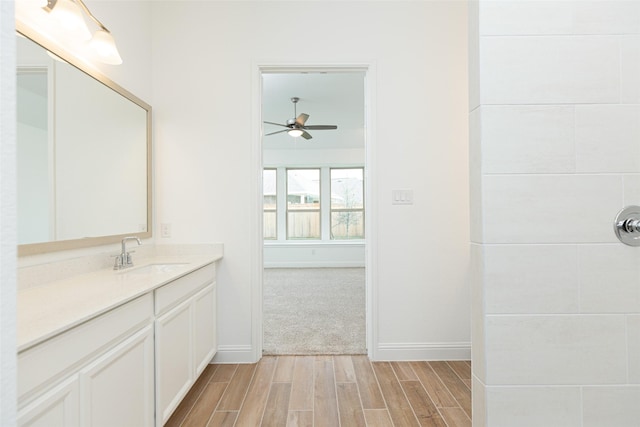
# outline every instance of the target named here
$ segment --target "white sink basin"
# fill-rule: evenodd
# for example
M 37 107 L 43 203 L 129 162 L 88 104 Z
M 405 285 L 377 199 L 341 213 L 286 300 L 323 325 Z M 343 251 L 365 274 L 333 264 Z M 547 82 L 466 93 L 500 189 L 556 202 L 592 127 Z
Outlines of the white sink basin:
M 121 271 L 122 274 L 159 274 L 170 273 L 180 269 L 188 263 L 156 263 L 143 266 L 137 267 Z

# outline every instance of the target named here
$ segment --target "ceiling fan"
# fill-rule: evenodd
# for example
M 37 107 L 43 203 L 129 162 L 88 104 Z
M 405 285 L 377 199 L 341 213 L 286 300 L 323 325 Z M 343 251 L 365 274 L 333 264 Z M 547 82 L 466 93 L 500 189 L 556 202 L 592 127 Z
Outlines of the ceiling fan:
M 295 137 L 301 136 L 306 139 L 311 139 L 312 137 L 306 130 L 333 130 L 337 129 L 337 125 L 304 125 L 310 116 L 308 114 L 302 113 L 296 117 L 297 113 L 296 108 L 299 98 L 297 97 L 292 97 L 291 101 L 294 105 L 294 118 L 288 119 L 285 125 L 279 123 L 264 121 L 264 123 L 285 127 L 288 129 L 279 130 L 279 131 L 269 133 L 264 136 L 272 135 L 284 132 L 287 132 L 290 136 Z

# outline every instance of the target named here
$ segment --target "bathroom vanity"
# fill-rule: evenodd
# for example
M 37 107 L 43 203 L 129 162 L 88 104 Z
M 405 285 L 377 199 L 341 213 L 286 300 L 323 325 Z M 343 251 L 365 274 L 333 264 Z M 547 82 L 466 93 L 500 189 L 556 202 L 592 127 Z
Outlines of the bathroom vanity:
M 18 291 L 18 426 L 162 426 L 216 353 L 216 263 L 223 256 L 220 244 L 220 252 L 203 255 L 153 256 L 143 259 L 130 269 L 115 271 L 111 268 L 72 276 Z

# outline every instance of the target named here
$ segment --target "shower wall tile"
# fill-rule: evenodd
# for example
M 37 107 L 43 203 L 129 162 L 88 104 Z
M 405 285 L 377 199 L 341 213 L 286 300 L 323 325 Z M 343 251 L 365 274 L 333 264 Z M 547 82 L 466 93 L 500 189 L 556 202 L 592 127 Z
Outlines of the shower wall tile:
M 510 313 L 515 314 L 558 313 L 579 313 L 580 290 L 578 276 L 577 245 L 485 245 L 485 302 L 486 312 L 490 314 Z
M 574 106 L 483 106 L 481 137 L 482 143 L 483 172 L 489 174 L 512 173 L 574 173 L 576 168 L 576 156 L 574 138 Z
M 640 30 L 640 3 L 635 1 L 545 1 L 507 2 L 500 0 L 482 2 L 480 11 L 482 35 L 535 35 L 608 34 L 637 34 Z
M 486 418 L 486 399 L 485 397 L 486 385 L 477 378 L 478 377 L 472 376 L 472 405 L 473 423 L 473 427 L 487 427 Z
M 485 318 L 485 307 L 483 286 L 484 272 L 484 254 L 480 245 L 476 244 L 471 244 L 470 251 L 471 258 L 470 269 L 471 278 L 470 282 L 471 292 L 471 316 L 472 320 L 471 324 L 472 354 L 472 363 L 474 375 L 482 382 L 486 381 L 485 344 L 485 330 L 484 326 Z
M 640 48 L 640 36 L 634 36 L 620 37 L 621 67 L 621 86 L 620 90 L 621 96 L 621 102 L 624 104 L 640 104 L 640 76 Z
M 580 309 L 581 313 L 619 313 L 640 312 L 640 251 L 635 248 L 618 243 L 609 245 L 578 245 L 580 294 L 581 298 Z
M 485 326 L 486 343 L 487 385 L 561 385 L 618 384 L 627 382 L 627 350 L 626 319 L 625 315 L 541 315 L 537 316 L 507 315 L 488 315 Z
M 577 170 L 578 173 L 618 173 L 622 172 L 635 173 L 640 172 L 640 105 L 580 105 L 575 107 L 575 130 Z
M 640 385 L 640 314 L 627 315 L 628 352 L 628 367 L 629 383 L 631 384 Z
M 488 387 L 486 391 L 486 399 L 489 410 L 488 424 L 492 427 L 511 427 L 515 426 L 522 427 L 582 427 L 581 420 L 581 399 L 579 387 Z
M 583 392 L 583 427 L 600 427 L 604 426 L 627 427 L 638 427 L 640 418 L 640 386 L 607 386 L 603 387 L 584 387 Z
M 566 34 L 572 31 L 572 24 L 573 8 L 569 2 L 554 2 L 550 1 L 538 2 L 508 2 L 497 0 L 495 1 L 481 1 L 479 14 L 480 20 L 480 33 L 484 36 L 509 35 L 543 35 Z
M 623 174 L 624 199 L 623 206 L 634 205 L 640 205 L 640 174 Z
M 484 242 L 489 243 L 602 243 L 617 242 L 612 229 L 612 219 L 621 208 L 623 187 L 621 176 L 611 175 L 491 175 L 483 177 L 484 229 Z
M 620 56 L 618 38 L 611 36 L 550 36 L 546 37 L 485 37 L 480 40 L 480 77 L 482 81 L 481 104 L 530 104 L 583 103 L 618 103 L 620 96 Z

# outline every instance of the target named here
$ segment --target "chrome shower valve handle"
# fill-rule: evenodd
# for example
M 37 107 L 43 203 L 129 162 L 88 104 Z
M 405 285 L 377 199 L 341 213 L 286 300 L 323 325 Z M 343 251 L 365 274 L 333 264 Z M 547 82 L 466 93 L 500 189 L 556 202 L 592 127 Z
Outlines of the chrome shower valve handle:
M 614 231 L 619 240 L 623 243 L 630 246 L 640 246 L 640 206 L 627 206 L 617 214 L 614 223 Z

